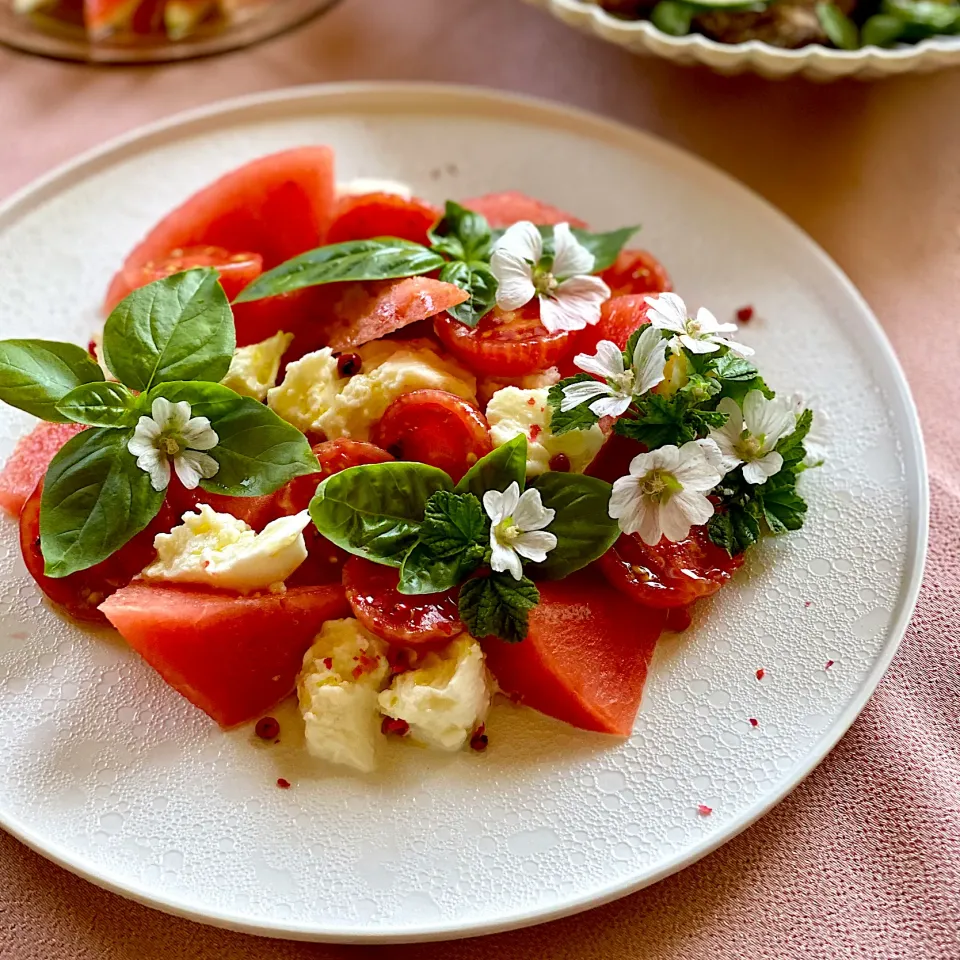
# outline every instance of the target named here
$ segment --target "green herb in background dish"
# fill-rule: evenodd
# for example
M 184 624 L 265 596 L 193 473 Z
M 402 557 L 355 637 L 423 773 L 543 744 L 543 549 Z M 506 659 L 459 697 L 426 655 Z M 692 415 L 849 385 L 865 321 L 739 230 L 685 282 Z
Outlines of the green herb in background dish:
M 816 10 L 818 19 L 826 35 L 837 48 L 844 50 L 856 50 L 860 44 L 858 30 L 856 24 L 833 3 L 817 3 Z

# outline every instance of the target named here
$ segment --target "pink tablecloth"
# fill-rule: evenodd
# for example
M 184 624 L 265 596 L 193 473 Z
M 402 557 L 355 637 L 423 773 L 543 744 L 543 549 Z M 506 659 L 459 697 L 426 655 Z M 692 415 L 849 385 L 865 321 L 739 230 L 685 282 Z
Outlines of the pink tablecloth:
M 332 14 L 294 35 L 230 57 L 163 69 L 94 70 L 0 53 L 0 196 L 78 152 L 145 121 L 232 94 L 308 82 L 364 78 L 427 79 L 490 85 L 558 98 L 651 130 L 709 158 L 758 190 L 808 230 L 851 275 L 879 315 L 910 376 L 927 437 L 933 504 L 931 553 L 918 609 L 898 657 L 862 716 L 831 756 L 791 797 L 750 830 L 702 862 L 646 891 L 590 913 L 515 934 L 440 945 L 370 949 L 270 942 L 205 928 L 126 902 L 64 872 L 0 833 L 0 957 L 16 960 L 180 960 L 206 958 L 295 960 L 372 955 L 443 960 L 618 958 L 642 960 L 960 960 L 960 561 L 960 123 L 960 72 L 866 84 L 823 86 L 723 78 L 638 59 L 572 32 L 516 0 L 349 0 Z

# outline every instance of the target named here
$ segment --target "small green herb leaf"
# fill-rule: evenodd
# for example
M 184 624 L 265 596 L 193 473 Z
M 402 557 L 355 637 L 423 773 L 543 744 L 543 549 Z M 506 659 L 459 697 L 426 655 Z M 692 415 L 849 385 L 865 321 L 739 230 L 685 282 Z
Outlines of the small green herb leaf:
M 522 490 L 525 482 L 526 471 L 527 441 L 525 436 L 520 434 L 498 447 L 475 463 L 454 488 L 459 493 L 471 493 L 480 501 L 487 490 L 504 491 L 515 481 Z
M 715 375 L 721 379 L 731 381 L 750 381 L 758 376 L 758 370 L 751 362 L 728 351 L 717 358 L 710 364 L 710 368 Z
M 474 572 L 481 563 L 484 556 L 484 548 L 478 544 L 468 545 L 461 553 L 441 558 L 437 557 L 419 541 L 410 551 L 403 560 L 398 588 L 398 592 L 409 595 L 430 594 L 446 591 L 461 583 Z
M 402 461 L 353 467 L 326 478 L 320 485 L 310 505 L 311 516 L 320 534 L 349 552 L 376 562 L 398 567 L 417 540 L 426 502 L 435 491 L 452 489 L 452 482 L 444 471 L 422 464 Z
M 242 291 L 235 299 L 236 303 L 249 302 L 314 286 L 341 281 L 369 281 L 400 278 L 430 273 L 443 267 L 444 258 L 420 244 L 397 238 L 383 238 L 348 241 L 318 248 L 295 257 L 264 273 Z
M 448 557 L 461 553 L 468 548 L 478 544 L 485 546 L 487 538 L 488 520 L 479 500 L 473 493 L 458 493 L 440 490 L 431 495 L 425 506 L 423 519 L 420 530 L 420 544 L 438 558 Z
M 69 422 L 70 418 L 57 410 L 57 405 L 70 391 L 83 384 L 105 380 L 101 368 L 91 358 L 87 351 L 74 344 L 32 339 L 0 341 L 0 400 L 49 422 Z
M 41 549 L 45 560 L 45 574 L 59 579 L 90 567 L 108 558 L 148 525 L 160 509 L 165 494 L 153 490 L 148 474 L 139 469 L 125 446 L 131 435 L 131 430 L 98 428 L 83 431 L 68 441 L 52 460 L 44 481 L 40 518 Z
M 869 46 L 888 47 L 901 38 L 905 29 L 904 21 L 898 17 L 889 14 L 879 13 L 868 18 L 863 24 L 861 31 L 861 42 L 863 46 Z
M 460 304 L 447 308 L 447 313 L 468 327 L 475 327 L 480 320 L 493 306 L 496 300 L 497 282 L 486 262 L 454 260 L 445 264 L 438 277 L 441 281 L 454 284 L 469 294 L 469 299 Z
M 453 201 L 447 200 L 445 207 L 444 217 L 427 233 L 433 249 L 447 255 L 456 260 L 471 261 L 480 261 L 489 260 L 492 242 L 492 233 L 488 222 L 485 217 L 460 205 Z
M 594 381 L 593 377 L 584 373 L 567 378 L 552 386 L 548 393 L 548 405 L 550 409 L 550 431 L 555 437 L 573 430 L 588 430 L 598 422 L 599 417 L 590 410 L 589 403 L 582 403 L 568 411 L 561 411 L 564 387 L 577 383 Z
M 226 375 L 236 344 L 232 312 L 214 269 L 193 269 L 151 283 L 133 292 L 114 309 L 107 321 L 104 330 L 103 352 L 107 367 L 125 384 L 135 390 L 148 391 L 157 383 L 191 380 L 218 382 Z
M 129 389 L 120 383 L 102 381 L 84 384 L 71 391 L 57 405 L 56 410 L 72 422 L 94 426 L 107 427 L 125 427 L 134 426 L 138 420 L 137 399 Z
M 652 10 L 650 16 L 651 22 L 661 31 L 671 36 L 684 36 L 689 34 L 695 10 L 690 4 L 673 0 L 660 0 Z
M 960 4 L 940 2 L 937 0 L 882 0 L 882 12 L 900 19 L 904 25 L 902 39 L 915 41 L 929 36 L 953 32 L 960 28 Z
M 646 394 L 636 405 L 637 419 L 620 418 L 614 426 L 614 431 L 642 443 L 650 449 L 665 445 L 679 445 L 704 435 L 712 428 L 722 426 L 726 421 L 726 415 L 717 411 L 700 409 L 693 404 L 689 395 L 680 392 L 672 397 L 665 397 L 658 394 Z
M 816 5 L 816 13 L 821 26 L 828 39 L 839 49 L 846 50 L 856 50 L 859 46 L 859 38 L 857 25 L 832 2 L 821 2 Z
M 469 580 L 462 586 L 459 598 L 459 608 L 460 616 L 471 634 L 478 638 L 493 636 L 509 642 L 517 642 L 525 639 L 528 628 L 528 614 L 539 602 L 539 593 L 534 583 L 525 577 L 517 581 L 508 573 L 493 573 L 487 577 L 480 577 Z
M 784 457 L 784 468 L 789 469 L 804 460 L 806 453 L 804 446 L 804 441 L 811 428 L 813 419 L 813 410 L 805 409 L 797 418 L 797 423 L 793 432 L 780 440 L 775 449 Z

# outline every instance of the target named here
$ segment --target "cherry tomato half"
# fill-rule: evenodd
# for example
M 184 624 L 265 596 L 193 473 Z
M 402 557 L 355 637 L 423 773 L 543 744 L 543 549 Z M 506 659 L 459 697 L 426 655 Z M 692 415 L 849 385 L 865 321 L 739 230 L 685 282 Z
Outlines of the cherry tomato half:
M 399 459 L 416 461 L 434 466 L 447 472 L 456 484 L 474 463 L 492 450 L 488 424 L 482 413 L 466 400 L 442 390 L 423 389 L 398 397 L 387 409 L 373 431 L 373 439 Z
M 420 646 L 429 643 L 448 640 L 462 632 L 465 628 L 459 617 L 457 601 L 458 588 L 443 593 L 420 595 L 405 595 L 398 592 L 399 572 L 396 568 L 371 562 L 359 557 L 350 557 L 343 571 L 343 585 L 355 616 L 368 630 L 390 643 L 406 646 Z
M 652 295 L 673 290 L 672 283 L 663 265 L 646 250 L 622 250 L 614 263 L 601 274 L 602 279 L 608 284 L 614 297 L 633 294 L 642 295 Z
M 568 331 L 548 332 L 540 321 L 538 303 L 534 301 L 517 310 L 506 312 L 496 308 L 483 317 L 475 328 L 470 328 L 446 314 L 437 315 L 434 322 L 436 334 L 453 355 L 478 373 L 501 377 L 521 376 L 541 372 L 556 365 L 569 350 L 571 335 Z
M 687 539 L 673 543 L 664 538 L 654 547 L 646 545 L 637 534 L 623 534 L 598 562 L 601 570 L 612 585 L 639 603 L 656 608 L 670 608 L 686 606 L 719 590 L 742 563 L 742 554 L 731 558 L 725 550 L 710 541 L 706 526 L 693 527 Z

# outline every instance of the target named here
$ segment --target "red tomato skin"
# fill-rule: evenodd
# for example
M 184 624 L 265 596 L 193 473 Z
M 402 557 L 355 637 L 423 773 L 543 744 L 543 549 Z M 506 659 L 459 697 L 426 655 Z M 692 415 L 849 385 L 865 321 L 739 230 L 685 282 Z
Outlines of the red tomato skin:
M 688 538 L 674 544 L 664 538 L 656 547 L 647 546 L 636 534 L 624 534 L 597 563 L 610 584 L 637 603 L 650 607 L 668 609 L 687 606 L 697 600 L 714 594 L 728 581 L 743 562 L 742 555 L 730 557 L 724 549 L 712 543 L 705 526 L 693 527 Z
M 459 618 L 457 603 L 458 587 L 444 593 L 413 596 L 401 594 L 396 589 L 399 579 L 399 569 L 354 556 L 347 561 L 343 571 L 343 584 L 354 615 L 369 631 L 391 644 L 416 647 L 448 640 L 463 632 L 466 628 Z
M 566 222 L 573 227 L 585 228 L 587 224 L 582 220 L 558 208 L 528 196 L 518 191 L 497 192 L 461 201 L 463 206 L 486 217 L 491 227 L 497 229 L 507 227 L 519 221 L 527 220 L 539 225 Z
M 42 479 L 53 458 L 65 442 L 85 428 L 80 425 L 39 422 L 30 433 L 19 439 L 0 475 L 0 506 L 13 517 L 18 517 L 24 505 Z
M 586 475 L 604 480 L 611 484 L 620 478 L 628 475 L 630 464 L 634 457 L 646 451 L 646 447 L 636 441 L 615 433 L 611 433 L 594 459 L 584 471 Z
M 372 193 L 360 195 L 341 197 L 337 203 L 326 242 L 332 244 L 346 241 L 390 236 L 429 245 L 427 231 L 442 217 L 442 211 L 425 201 L 415 198 L 406 199 L 398 195 L 383 193 Z
M 516 311 L 504 312 L 496 308 L 483 317 L 476 327 L 470 328 L 446 314 L 438 315 L 434 321 L 434 329 L 441 342 L 456 358 L 479 374 L 501 377 L 522 376 L 541 372 L 556 365 L 569 350 L 570 333 L 565 331 L 550 333 L 541 324 L 539 318 L 539 305 L 533 301 Z
M 570 347 L 567 354 L 558 366 L 563 377 L 569 377 L 583 372 L 574 364 L 574 358 L 579 354 L 595 354 L 600 340 L 607 340 L 616 343 L 621 349 L 625 348 L 630 337 L 634 332 L 649 322 L 647 314 L 649 307 L 643 295 L 615 296 L 602 304 L 600 320 L 596 323 L 572 334 L 570 340 Z
M 124 638 L 174 688 L 223 727 L 231 727 L 260 717 L 293 691 L 305 652 L 325 621 L 349 615 L 349 607 L 340 584 L 292 588 L 283 593 L 244 596 L 185 586 L 134 581 L 101 604 L 101 611 Z
M 508 643 L 491 637 L 482 641 L 489 667 L 503 691 L 539 711 L 583 729 L 621 736 L 629 736 L 641 699 L 649 662 L 664 624 L 665 612 L 651 609 L 640 612 L 636 605 L 614 591 L 591 566 L 558 581 L 539 581 L 540 603 L 529 614 L 528 636 L 518 643 Z
M 124 285 L 124 272 L 137 270 L 148 262 L 167 256 L 172 250 L 202 245 L 218 246 L 231 251 L 249 251 L 261 255 L 265 271 L 292 257 L 322 244 L 330 225 L 334 206 L 333 152 L 326 146 L 294 148 L 259 158 L 232 171 L 195 193 L 156 224 L 127 257 L 123 267 L 112 280 L 105 304 L 120 302 Z
M 476 407 L 460 397 L 442 390 L 425 389 L 415 391 L 397 398 L 387 409 L 373 431 L 374 442 L 402 459 L 429 464 L 445 471 L 456 484 L 475 462 L 493 450 L 487 420 Z
M 43 484 L 41 480 L 21 511 L 19 531 L 21 551 L 27 569 L 43 593 L 53 602 L 77 620 L 102 624 L 106 620 L 97 607 L 111 594 L 124 587 L 149 564 L 155 559 L 154 538 L 159 533 L 169 532 L 178 520 L 173 511 L 165 502 L 152 522 L 111 557 L 94 566 L 62 578 L 47 577 L 44 572 L 44 560 L 40 547 L 40 509 Z
M 600 275 L 610 288 L 614 297 L 629 295 L 655 295 L 659 293 L 673 291 L 673 285 L 664 267 L 653 255 L 645 250 L 622 250 L 615 262 Z

